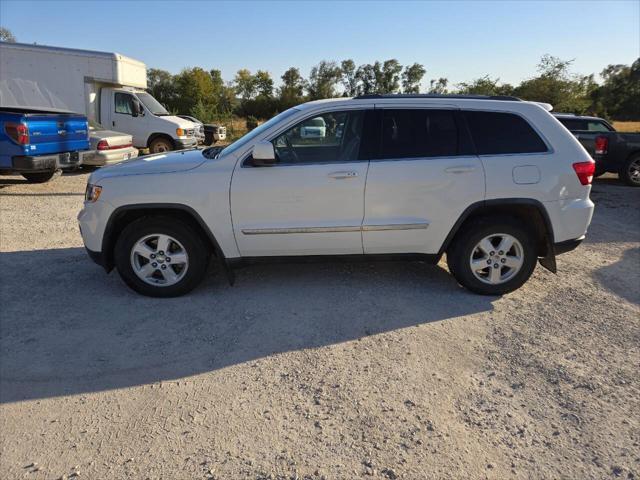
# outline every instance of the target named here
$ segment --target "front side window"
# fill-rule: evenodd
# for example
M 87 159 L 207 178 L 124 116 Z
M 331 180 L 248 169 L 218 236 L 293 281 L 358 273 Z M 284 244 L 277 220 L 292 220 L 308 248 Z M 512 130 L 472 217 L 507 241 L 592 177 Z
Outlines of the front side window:
M 548 152 L 548 148 L 542 139 L 524 118 L 512 113 L 480 111 L 466 111 L 464 112 L 478 155 L 487 155 L 534 153 Z
M 346 162 L 358 160 L 360 148 L 364 115 L 365 111 L 341 111 L 325 113 L 304 120 L 280 135 L 272 141 L 279 164 L 295 164 L 337 162 Z
M 384 110 L 383 117 L 381 147 L 380 156 L 387 159 L 432 157 L 445 156 L 453 156 L 458 154 L 458 132 L 453 111 L 445 110 L 417 109 L 400 109 L 396 110 Z
M 129 94 L 116 92 L 114 96 L 115 104 L 115 113 L 125 114 L 132 115 L 132 96 Z

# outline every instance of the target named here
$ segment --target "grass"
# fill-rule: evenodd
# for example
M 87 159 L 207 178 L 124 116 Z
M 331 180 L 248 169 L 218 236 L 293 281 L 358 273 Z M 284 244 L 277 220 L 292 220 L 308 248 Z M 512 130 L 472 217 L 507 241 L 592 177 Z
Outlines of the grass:
M 621 132 L 640 132 L 640 121 L 613 121 L 613 125 L 615 129 Z

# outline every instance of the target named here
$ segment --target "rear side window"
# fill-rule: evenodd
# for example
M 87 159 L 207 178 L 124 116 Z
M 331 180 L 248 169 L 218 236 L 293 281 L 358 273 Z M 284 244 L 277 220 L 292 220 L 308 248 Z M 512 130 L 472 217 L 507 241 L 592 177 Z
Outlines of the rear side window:
M 575 119 L 557 118 L 568 130 L 573 131 L 578 131 L 587 130 L 588 126 L 586 121 L 582 120 Z
M 380 150 L 380 157 L 392 159 L 399 158 L 415 158 L 445 156 L 453 156 L 458 154 L 458 131 L 453 112 L 446 110 L 416 109 L 400 109 L 396 110 L 384 110 L 383 114 L 381 143 Z
M 499 112 L 465 111 L 465 115 L 478 155 L 533 153 L 547 152 L 548 148 L 544 142 L 527 121 L 518 115 L 509 113 Z

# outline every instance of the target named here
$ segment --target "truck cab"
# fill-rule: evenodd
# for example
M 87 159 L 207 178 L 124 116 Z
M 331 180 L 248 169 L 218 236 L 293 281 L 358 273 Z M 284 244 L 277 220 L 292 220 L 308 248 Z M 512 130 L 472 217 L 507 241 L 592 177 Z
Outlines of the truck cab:
M 115 130 L 129 133 L 133 138 L 134 146 L 138 148 L 149 148 L 151 153 L 159 153 L 172 150 L 189 148 L 197 146 L 196 128 L 192 122 L 170 114 L 155 98 L 145 91 L 131 88 L 120 88 L 102 87 L 100 93 L 100 123 Z

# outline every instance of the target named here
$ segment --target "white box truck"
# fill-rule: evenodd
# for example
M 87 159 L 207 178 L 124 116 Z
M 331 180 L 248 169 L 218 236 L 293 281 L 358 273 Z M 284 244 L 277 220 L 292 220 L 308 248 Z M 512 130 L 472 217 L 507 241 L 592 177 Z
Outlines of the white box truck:
M 152 153 L 193 147 L 197 145 L 196 126 L 190 121 L 171 115 L 158 101 L 145 91 L 147 86 L 146 67 L 144 63 L 116 53 L 102 52 L 15 43 L 0 42 L 0 107 L 10 107 L 63 110 L 84 114 L 90 119 L 110 129 L 131 134 L 136 148 L 149 148 Z

